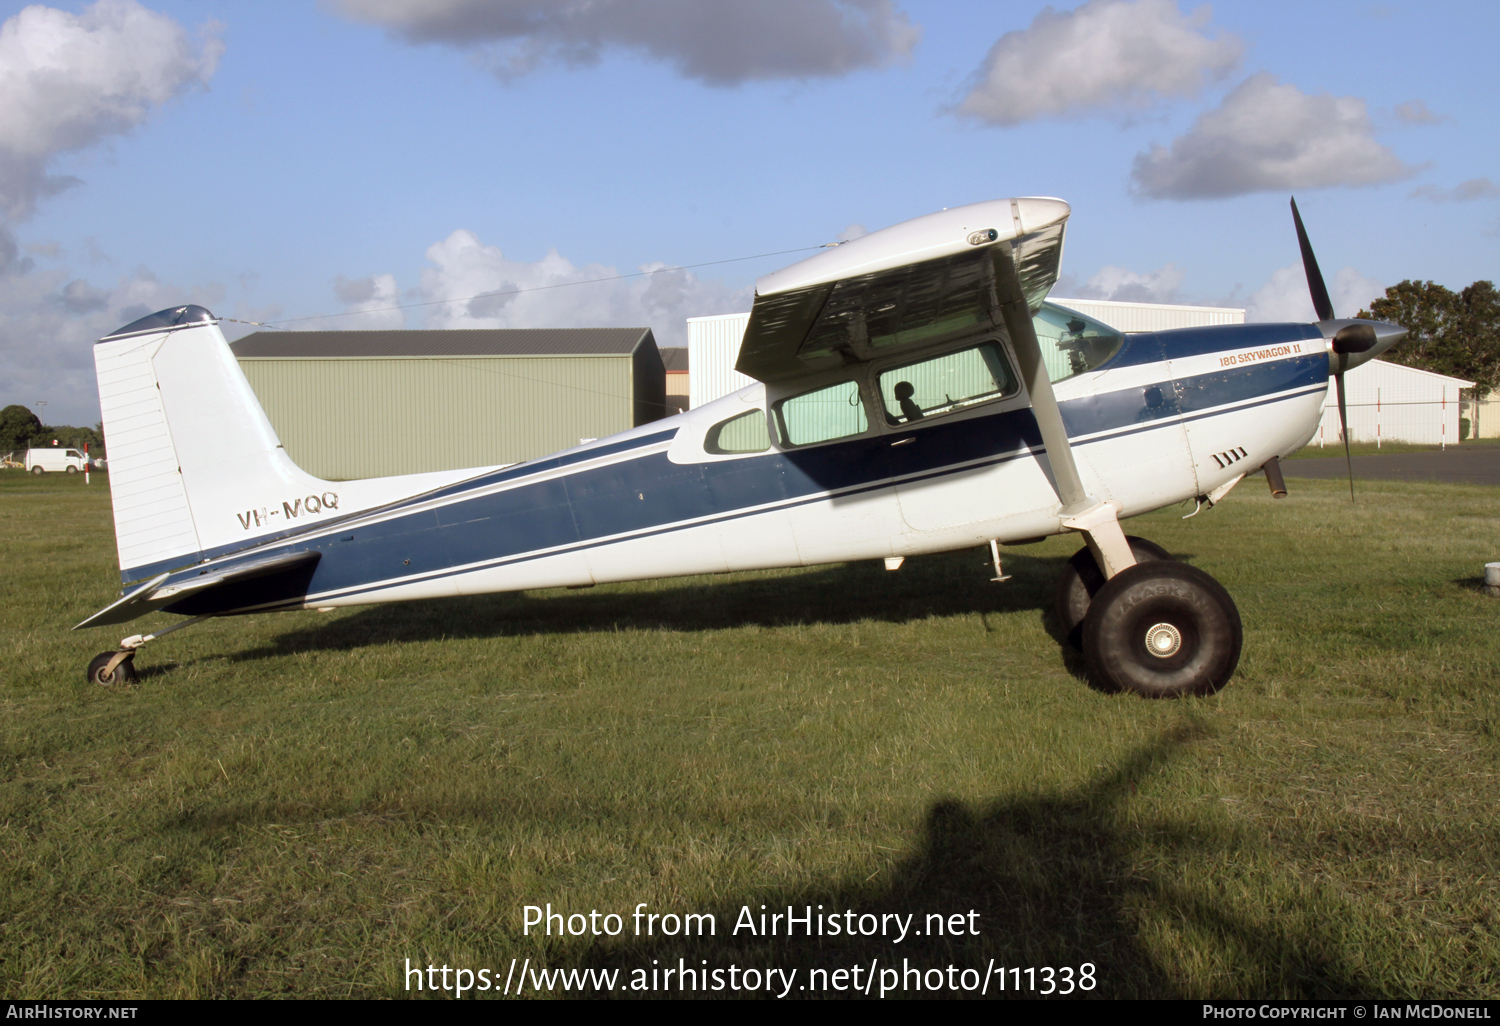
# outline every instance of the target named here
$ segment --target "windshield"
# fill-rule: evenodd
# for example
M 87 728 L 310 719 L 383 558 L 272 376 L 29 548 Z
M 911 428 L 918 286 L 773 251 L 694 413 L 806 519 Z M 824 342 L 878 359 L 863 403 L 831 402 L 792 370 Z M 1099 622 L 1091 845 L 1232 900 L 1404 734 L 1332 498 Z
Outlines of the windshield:
M 1123 333 L 1083 314 L 1052 303 L 1044 303 L 1033 320 L 1045 367 L 1052 382 L 1057 382 L 1100 366 L 1116 353 L 1123 342 Z

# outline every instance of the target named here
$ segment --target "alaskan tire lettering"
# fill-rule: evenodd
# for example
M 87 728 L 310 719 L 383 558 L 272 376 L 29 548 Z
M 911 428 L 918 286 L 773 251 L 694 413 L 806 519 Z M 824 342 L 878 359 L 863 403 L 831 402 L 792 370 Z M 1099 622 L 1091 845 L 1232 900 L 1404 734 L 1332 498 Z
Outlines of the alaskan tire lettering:
M 1083 650 L 1091 678 L 1101 686 L 1155 698 L 1174 698 L 1215 693 L 1229 681 L 1238 663 L 1244 634 L 1237 608 L 1222 585 L 1201 569 L 1176 561 L 1155 561 L 1132 566 L 1109 579 L 1094 597 L 1082 626 Z M 1147 650 L 1147 637 L 1165 625 L 1180 638 L 1180 647 L 1165 656 Z

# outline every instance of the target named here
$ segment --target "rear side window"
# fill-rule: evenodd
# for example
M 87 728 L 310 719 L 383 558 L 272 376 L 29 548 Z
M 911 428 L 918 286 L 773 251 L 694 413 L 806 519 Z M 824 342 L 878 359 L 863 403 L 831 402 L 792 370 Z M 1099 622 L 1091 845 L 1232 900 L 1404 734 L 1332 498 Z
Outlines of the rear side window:
M 1016 378 L 996 343 L 985 344 L 892 369 L 879 374 L 879 386 L 887 420 L 891 425 L 914 423 L 926 417 L 944 414 L 978 403 L 1015 394 L 1017 390 Z
M 708 453 L 720 455 L 763 452 L 769 448 L 770 442 L 765 413 L 757 409 L 716 424 L 710 429 L 705 438 L 705 448 Z
M 786 444 L 795 446 L 811 444 L 861 434 L 868 429 L 868 421 L 857 383 L 848 381 L 784 400 L 776 405 L 778 425 Z

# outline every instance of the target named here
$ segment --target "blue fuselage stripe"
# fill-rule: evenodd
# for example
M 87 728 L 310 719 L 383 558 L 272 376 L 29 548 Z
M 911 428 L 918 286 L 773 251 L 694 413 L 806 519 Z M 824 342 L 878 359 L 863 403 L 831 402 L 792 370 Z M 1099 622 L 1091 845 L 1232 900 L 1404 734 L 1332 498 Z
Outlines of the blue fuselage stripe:
M 260 552 L 276 542 L 338 529 L 341 525 L 358 523 L 393 511 L 540 474 L 578 463 L 669 442 L 677 430 L 672 429 L 531 461 L 463 480 L 436 490 L 404 498 L 385 507 L 364 510 L 336 518 L 322 519 L 312 524 L 257 538 L 253 548 Z M 122 581 L 127 585 L 182 567 L 185 558 L 179 557 L 122 571 Z M 192 562 L 198 563 L 245 550 L 243 545 L 226 545 L 192 554 Z M 286 551 L 297 551 L 296 545 Z

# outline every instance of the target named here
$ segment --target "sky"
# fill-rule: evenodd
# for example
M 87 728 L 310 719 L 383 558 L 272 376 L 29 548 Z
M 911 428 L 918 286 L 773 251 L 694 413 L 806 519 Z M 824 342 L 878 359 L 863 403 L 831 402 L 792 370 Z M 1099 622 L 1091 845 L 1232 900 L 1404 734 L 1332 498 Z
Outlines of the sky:
M 1500 4 L 1099 0 L 1053 7 L 1017 2 L 854 0 L 128 0 L 25 5 L 0 1 L 0 404 L 38 405 L 47 424 L 93 424 L 99 419 L 91 341 L 150 311 L 194 301 L 220 315 L 231 340 L 265 323 L 279 329 L 651 326 L 660 345 L 685 344 L 685 318 L 749 310 L 755 279 L 831 243 L 957 204 L 1022 195 L 1058 196 L 1072 204 L 1059 296 L 1245 307 L 1248 320 L 1313 320 L 1287 201 L 1295 194 L 1341 317 L 1408 277 L 1458 287 L 1496 277 L 1500 240 L 1500 137 L 1495 110 Z

